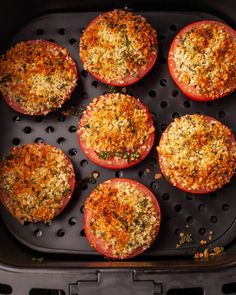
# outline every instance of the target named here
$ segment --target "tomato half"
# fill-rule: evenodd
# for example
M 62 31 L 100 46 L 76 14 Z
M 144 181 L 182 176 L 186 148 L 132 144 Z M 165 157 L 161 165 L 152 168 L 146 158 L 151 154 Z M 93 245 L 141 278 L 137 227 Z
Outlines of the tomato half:
M 181 182 L 182 181 L 177 181 L 174 185 L 170 177 L 166 177 L 166 167 L 163 163 L 163 157 L 158 151 L 158 157 L 160 169 L 162 173 L 170 183 L 179 189 L 188 193 L 197 194 L 205 194 L 210 193 L 216 190 L 216 189 L 203 188 L 195 189 L 196 190 L 190 189 L 186 189 Z M 160 145 L 162 140 L 163 140 L 171 126 L 174 122 L 172 122 L 166 129 L 163 133 L 160 139 L 159 145 Z M 229 139 L 231 143 L 235 143 L 235 138 L 233 133 L 231 131 L 231 136 L 230 134 Z M 215 119 L 209 116 L 205 116 L 206 119 L 210 121 L 208 122 L 220 122 Z
M 229 94 L 231 92 L 226 91 L 226 92 L 214 98 L 206 96 L 199 94 L 199 93 L 194 86 L 191 86 L 187 84 L 180 80 L 180 77 L 181 73 L 176 70 L 176 65 L 173 56 L 175 52 L 176 46 L 180 43 L 179 38 L 179 37 L 184 35 L 186 32 L 190 31 L 193 27 L 197 27 L 202 25 L 203 24 L 215 24 L 220 26 L 222 30 L 228 33 L 235 39 L 236 39 L 236 31 L 235 31 L 227 25 L 217 21 L 205 20 L 203 21 L 195 22 L 188 25 L 182 29 L 180 31 L 175 37 L 170 47 L 168 55 L 168 65 L 169 71 L 173 79 L 177 85 L 184 94 L 184 95 L 193 100 L 200 101 L 210 101 L 216 99 L 221 98 Z
M 125 87 L 136 83 L 149 73 L 154 66 L 157 60 L 158 54 L 156 51 L 155 53 L 148 54 L 150 55 L 146 58 L 146 64 L 138 69 L 138 73 L 137 77 L 133 77 L 132 75 L 128 75 L 123 78 L 123 82 L 115 81 L 117 80 L 108 81 L 104 78 L 100 77 L 100 75 L 90 71 L 89 72 L 94 78 L 103 83 L 112 86 L 121 87 Z M 90 27 L 90 26 L 95 24 L 100 21 L 99 20 L 111 12 L 105 12 L 94 18 L 88 25 L 85 29 L 83 33 L 83 34 L 87 32 Z M 81 63 L 84 64 L 84 60 L 80 57 Z M 156 39 L 156 48 L 158 43 Z
M 114 257 L 112 253 L 112 247 L 107 247 L 106 242 L 100 238 L 96 237 L 91 229 L 90 222 L 92 219 L 96 219 L 96 217 L 92 211 L 85 207 L 84 212 L 84 228 L 87 239 L 90 245 L 94 248 L 101 254 L 107 257 L 115 259 L 128 259 L 136 256 L 144 252 L 147 249 L 143 249 L 143 247 L 139 247 L 136 249 L 125 258 Z M 130 184 L 136 188 L 141 192 L 142 192 L 145 197 L 151 199 L 156 212 L 158 217 L 157 224 L 156 228 L 151 241 L 150 246 L 154 242 L 158 234 L 160 228 L 161 214 L 161 210 L 158 202 L 155 196 L 147 187 L 142 184 L 131 179 L 123 178 L 115 178 L 110 180 L 109 179 L 110 187 L 114 186 L 117 182 L 122 182 Z M 93 198 L 93 191 L 87 200 L 90 198 Z
M 43 109 L 39 111 L 33 113 L 29 113 L 28 110 L 26 110 L 22 104 L 14 100 L 10 99 L 11 98 L 7 95 L 2 95 L 7 104 L 14 110 L 22 114 L 27 115 L 37 115 L 35 116 L 41 115 L 45 115 L 51 111 L 55 110 L 53 109 L 51 110 Z M 45 44 L 50 48 L 58 48 L 61 50 L 65 48 L 53 42 L 45 40 L 30 40 L 25 42 L 30 43 L 34 45 L 41 44 Z M 67 51 L 67 59 L 73 60 L 74 62 L 72 67 L 75 77 L 76 75 L 76 80 L 78 80 L 78 74 L 76 62 L 74 60 L 71 54 Z M 66 94 L 64 98 L 64 100 L 62 104 L 68 100 L 74 90 L 75 86 L 74 86 Z M 55 109 L 57 108 L 56 106 Z
M 70 190 L 67 194 L 62 196 L 63 200 L 61 205 L 58 209 L 54 214 L 53 218 L 54 218 L 62 212 L 65 208 L 69 202 L 73 194 L 75 186 L 75 174 L 73 166 L 70 160 L 67 156 L 68 155 L 64 154 L 65 165 L 70 171 L 68 181 L 67 179 L 70 189 Z M 12 212 L 11 207 L 11 202 L 8 194 L 3 188 L 1 184 L 0 185 L 0 200 L 4 207 L 10 212 Z M 35 143 L 31 144 L 27 144 L 31 146 L 34 145 L 39 147 L 42 146 L 48 146 L 50 145 L 45 144 L 43 143 L 36 144 L 38 143 Z M 21 146 L 19 147 L 16 148 L 19 149 L 25 146 L 26 146 L 26 144 Z M 53 148 L 59 150 L 59 149 L 54 146 L 49 146 Z M 23 221 L 19 220 L 20 224 L 21 223 Z M 41 220 L 39 221 L 43 221 L 45 220 Z
M 145 143 L 140 146 L 140 155 L 139 159 L 128 162 L 127 160 L 121 158 L 119 159 L 110 158 L 108 159 L 103 159 L 99 158 L 98 153 L 94 150 L 93 149 L 86 146 L 86 143 L 81 140 L 81 136 L 83 132 L 83 130 L 82 126 L 85 125 L 86 120 L 90 115 L 92 110 L 88 106 L 86 110 L 84 111 L 79 124 L 78 133 L 78 140 L 81 148 L 85 154 L 87 158 L 96 164 L 105 168 L 116 169 L 122 169 L 130 167 L 135 165 L 142 161 L 150 152 L 153 146 L 155 138 L 155 132 L 150 133 L 148 138 L 146 139 Z M 142 104 L 140 100 L 136 98 L 132 97 L 134 100 L 135 98 L 135 104 L 137 105 L 146 112 L 148 118 L 148 122 L 149 126 L 154 128 L 153 121 L 152 117 L 148 110 L 146 106 Z M 104 96 L 108 97 L 113 94 L 107 94 Z

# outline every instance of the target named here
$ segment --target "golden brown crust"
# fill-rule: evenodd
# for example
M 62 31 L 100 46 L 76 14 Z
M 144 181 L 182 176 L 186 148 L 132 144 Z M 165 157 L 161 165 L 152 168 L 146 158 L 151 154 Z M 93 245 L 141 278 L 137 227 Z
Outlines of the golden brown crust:
M 180 118 L 175 119 L 164 132 L 159 143 L 158 151 L 160 164 L 164 174 L 173 185 L 188 191 L 205 192 L 214 190 L 220 188 L 229 181 L 235 172 L 236 166 L 236 145 L 234 137 L 230 129 L 218 121 L 207 116 L 194 114 L 195 115 L 186 115 Z
M 84 68 L 101 79 L 109 83 L 109 82 L 116 81 L 118 85 L 124 83 L 126 77 L 129 76 L 134 78 L 138 78 L 140 67 L 145 71 L 150 55 L 157 55 L 157 36 L 156 32 L 148 22 L 143 17 L 124 10 L 115 10 L 101 15 L 89 24 L 82 36 L 80 40 L 80 56 L 84 64 Z
M 199 22 L 188 26 L 181 31 L 173 42 L 169 56 L 169 63 L 174 65 L 172 72 L 175 79 L 181 84 L 187 93 L 194 96 L 196 95 L 212 99 L 216 99 L 225 95 L 235 90 L 236 88 L 236 33 L 230 28 L 223 24 L 216 22 L 204 21 L 206 22 Z
M 65 199 L 69 197 L 73 191 L 73 180 L 74 174 L 73 167 L 66 155 L 59 148 L 44 144 L 27 144 L 13 149 L 3 160 L 0 165 L 0 176 L 1 200 L 5 206 L 13 216 L 21 222 L 28 221 L 34 222 L 41 221 L 48 222 L 62 209 L 65 204 Z
M 96 189 L 85 202 L 85 210 L 90 212 L 91 219 L 88 226 L 93 235 L 104 244 L 106 248 L 104 251 L 111 251 L 110 256 L 118 258 L 123 258 L 127 257 L 140 247 L 144 250 L 150 246 L 159 228 L 160 222 L 160 215 L 151 197 L 131 181 L 121 179 L 119 180 L 109 180 L 99 185 Z M 97 246 L 95 241 L 94 246 Z
M 43 40 L 32 40 L 18 43 L 4 54 L 0 59 L 0 90 L 12 106 L 18 106 L 24 113 L 33 114 L 41 113 L 45 114 L 56 108 L 60 107 L 69 96 L 76 85 L 77 81 L 77 72 L 75 62 L 66 49 L 54 43 Z

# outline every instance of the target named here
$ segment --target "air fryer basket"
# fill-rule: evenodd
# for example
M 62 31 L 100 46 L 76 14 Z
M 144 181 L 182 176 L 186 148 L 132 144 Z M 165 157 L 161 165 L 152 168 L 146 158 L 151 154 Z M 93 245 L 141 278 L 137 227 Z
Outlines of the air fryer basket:
M 127 287 L 121 292 L 128 294 L 169 294 L 220 294 L 235 291 L 233 268 L 226 271 L 226 267 L 233 267 L 236 259 L 234 239 L 236 231 L 234 194 L 236 187 L 235 178 L 221 190 L 204 196 L 186 194 L 174 188 L 163 178 L 156 180 L 154 175 L 160 172 L 155 147 L 147 158 L 135 167 L 120 171 L 114 171 L 100 168 L 86 159 L 77 142 L 76 130 L 81 112 L 92 98 L 110 90 L 108 87 L 94 80 L 82 67 L 78 58 L 78 41 L 87 23 L 102 10 L 127 7 L 144 15 L 157 30 L 159 38 L 159 57 L 158 62 L 150 74 L 135 85 L 121 90 L 140 98 L 146 104 L 153 115 L 156 128 L 156 146 L 165 127 L 176 117 L 189 113 L 201 113 L 210 115 L 223 122 L 236 132 L 236 121 L 234 117 L 235 93 L 216 102 L 201 103 L 190 101 L 184 96 L 171 79 L 167 67 L 167 55 L 170 44 L 177 32 L 188 23 L 204 19 L 220 20 L 236 27 L 233 19 L 236 15 L 236 4 L 225 1 L 225 5 L 217 1 L 191 2 L 191 9 L 183 0 L 178 6 L 170 1 L 160 2 L 149 1 L 149 6 L 142 7 L 138 1 L 107 3 L 101 4 L 91 1 L 87 3 L 77 3 L 73 1 L 26 1 L 18 7 L 19 3 L 11 1 L 3 4 L 4 14 L 0 20 L 2 22 L 1 51 L 21 40 L 36 39 L 48 39 L 67 47 L 77 61 L 79 72 L 79 84 L 70 101 L 62 109 L 44 117 L 31 117 L 18 114 L 9 108 L 3 100 L 0 101 L 0 114 L 2 122 L 0 152 L 1 156 L 14 146 L 24 143 L 44 141 L 62 148 L 71 159 L 77 172 L 79 187 L 76 191 L 71 202 L 64 212 L 49 224 L 34 224 L 20 225 L 1 207 L 0 231 L 2 239 L 0 246 L 0 294 L 27 294 L 32 287 L 31 294 L 92 294 L 96 289 L 96 294 L 110 294 L 109 288 L 116 288 L 118 294 L 120 286 Z M 88 244 L 84 236 L 83 225 L 83 202 L 92 190 L 100 183 L 110 178 L 122 176 L 140 181 L 152 190 L 159 200 L 164 217 L 162 221 L 160 233 L 156 242 L 145 254 L 135 259 L 124 261 L 106 260 L 95 252 Z M 199 250 L 200 240 L 208 240 L 209 232 L 213 232 L 211 241 L 207 247 L 226 246 L 226 253 L 207 262 L 192 260 L 193 252 Z M 180 232 L 192 234 L 194 242 L 176 249 Z M 75 106 L 79 114 L 67 117 L 64 112 Z M 97 180 L 91 178 L 94 171 L 100 172 Z M 210 286 L 204 281 L 206 270 Z M 24 287 L 16 288 L 24 282 Z M 36 290 L 45 288 L 54 290 Z M 187 284 L 184 278 L 188 278 Z

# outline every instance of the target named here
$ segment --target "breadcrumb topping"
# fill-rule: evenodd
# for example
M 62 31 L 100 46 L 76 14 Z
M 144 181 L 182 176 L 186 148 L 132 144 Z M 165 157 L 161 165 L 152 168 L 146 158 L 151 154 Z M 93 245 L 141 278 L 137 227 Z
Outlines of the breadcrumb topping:
M 160 216 L 151 197 L 142 191 L 133 183 L 120 179 L 118 182 L 107 181 L 99 185 L 96 189 L 85 202 L 85 209 L 92 212 L 88 227 L 96 237 L 106 244 L 106 250 L 111 250 L 112 256 L 115 258 L 125 258 L 141 247 L 144 250 L 150 246 L 160 225 Z
M 31 41 L 20 42 L 9 50 L 0 59 L 0 90 L 4 96 L 8 98 L 12 104 L 20 105 L 23 110 L 30 114 L 42 113 L 46 114 L 52 110 L 61 106 L 68 97 L 76 85 L 77 81 L 77 74 L 76 65 L 73 59 L 65 48 L 50 42 L 43 40 L 35 40 Z
M 226 29 L 224 24 L 212 22 L 200 23 L 195 24 L 185 31 L 176 36 L 177 41 L 169 58 L 173 60 L 175 64 L 174 75 L 176 79 L 185 84 L 194 88 L 198 95 L 202 95 L 212 99 L 215 99 L 233 91 L 236 89 L 236 37 Z
M 131 96 L 118 93 L 103 95 L 98 98 L 96 98 L 89 104 L 82 117 L 78 132 L 81 140 L 87 147 L 92 149 L 97 153 L 99 158 L 104 159 L 114 159 L 118 161 L 121 159 L 125 159 L 128 161 L 134 161 L 140 158 L 142 152 L 151 148 L 150 144 L 146 144 L 147 141 L 154 132 L 155 131 L 152 120 L 145 107 L 140 102 L 140 101 Z
M 119 10 L 115 10 L 101 15 L 89 24 L 82 36 L 80 40 L 80 56 L 84 64 L 84 68 L 93 74 L 98 75 L 107 82 L 116 81 L 118 85 L 124 83 L 124 79 L 129 76 L 131 77 L 138 78 L 140 67 L 145 71 L 148 65 L 148 60 L 151 55 L 157 55 L 157 34 L 155 30 L 147 21 L 144 17 L 127 11 Z
M 2 202 L 4 198 L 3 194 L 7 194 L 7 201 L 3 202 L 11 214 L 21 222 L 28 221 L 35 222 L 40 221 L 49 222 L 63 206 L 65 200 L 72 191 L 71 179 L 74 174 L 73 167 L 63 152 L 59 148 L 44 144 L 27 144 L 13 149 L 3 160 L 0 165 L 0 179 L 1 195 Z
M 180 118 L 176 118 L 174 122 L 170 124 L 162 136 L 159 145 L 157 149 L 159 154 L 159 160 L 164 174 L 171 183 L 187 190 L 214 190 L 220 188 L 229 181 L 235 172 L 236 166 L 236 144 L 231 130 L 220 122 L 207 116 L 194 114 L 195 115 L 186 115 Z

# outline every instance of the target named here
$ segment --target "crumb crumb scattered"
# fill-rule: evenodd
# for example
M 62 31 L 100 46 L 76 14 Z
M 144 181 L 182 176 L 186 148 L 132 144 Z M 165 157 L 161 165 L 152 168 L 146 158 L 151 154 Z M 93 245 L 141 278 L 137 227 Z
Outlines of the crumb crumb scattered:
M 195 259 L 208 259 L 210 257 L 214 257 L 219 255 L 224 252 L 224 248 L 219 246 L 215 246 L 217 247 L 214 247 L 212 251 L 207 248 L 202 251 L 202 252 L 200 251 L 195 253 L 194 258 Z
M 162 178 L 162 174 L 160 173 L 156 173 L 154 177 L 155 179 L 159 179 Z
M 185 244 L 189 244 L 193 243 L 194 239 L 193 241 L 192 234 L 190 233 L 185 233 L 181 232 L 179 235 L 179 243 L 176 244 L 176 248 L 181 248 L 179 247 Z

